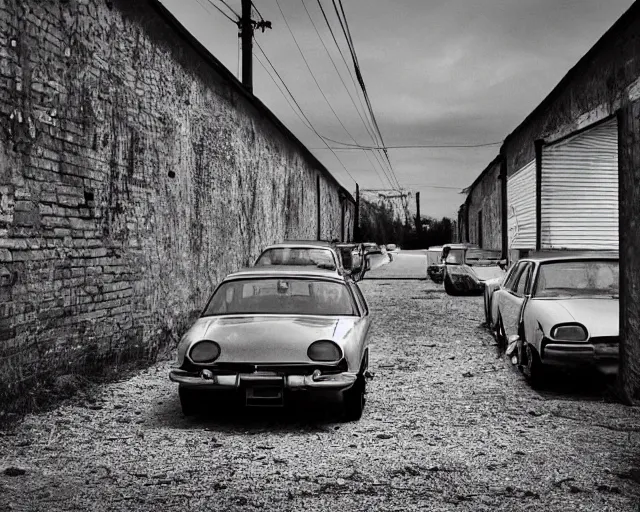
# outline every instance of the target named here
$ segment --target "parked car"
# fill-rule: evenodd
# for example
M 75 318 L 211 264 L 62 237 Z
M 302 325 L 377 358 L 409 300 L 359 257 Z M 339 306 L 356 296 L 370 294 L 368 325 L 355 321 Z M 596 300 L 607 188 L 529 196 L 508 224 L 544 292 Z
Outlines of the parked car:
M 344 267 L 349 270 L 352 278 L 357 281 L 362 279 L 366 270 L 366 260 L 368 259 L 362 244 L 356 243 L 339 243 L 335 245 L 340 254 Z
M 387 244 L 386 246 L 386 250 L 389 252 L 397 251 L 398 249 L 399 248 L 395 245 L 397 244 Z
M 265 266 L 250 268 L 228 275 L 215 289 L 199 318 L 184 335 L 178 345 L 178 364 L 170 373 L 171 381 L 178 383 L 178 391 L 183 412 L 186 416 L 201 412 L 206 397 L 220 397 L 226 394 L 248 406 L 283 406 L 297 398 L 326 401 L 340 404 L 348 420 L 356 420 L 361 417 L 365 401 L 365 373 L 368 369 L 370 316 L 366 300 L 355 282 L 330 270 L 310 267 Z
M 617 372 L 619 349 L 619 260 L 617 254 L 571 253 L 559 254 L 534 254 L 517 262 L 502 285 L 493 294 L 492 301 L 495 305 L 496 319 L 496 335 L 500 343 L 507 348 L 507 355 L 515 354 L 517 363 L 531 384 L 537 386 L 544 380 L 544 376 L 549 367 L 576 366 L 592 366 L 606 373 Z
M 325 241 L 293 240 L 287 240 L 281 243 L 271 245 L 265 248 L 255 262 L 253 266 L 276 266 L 280 265 L 295 266 L 304 266 L 308 265 L 331 270 L 336 270 L 340 273 L 344 272 L 345 267 L 342 261 L 341 254 L 333 243 Z
M 442 246 L 432 246 L 427 249 L 427 275 L 432 281 L 439 284 L 443 282 L 444 272 L 444 264 L 442 261 Z
M 379 254 L 383 253 L 381 247 L 377 244 L 372 242 L 362 243 L 365 253 L 366 254 Z
M 452 245 L 443 247 L 444 274 L 443 279 L 445 291 L 450 295 L 464 295 L 483 294 L 486 280 L 503 277 L 505 263 L 501 258 L 501 252 L 476 248 L 467 246 L 461 247 Z

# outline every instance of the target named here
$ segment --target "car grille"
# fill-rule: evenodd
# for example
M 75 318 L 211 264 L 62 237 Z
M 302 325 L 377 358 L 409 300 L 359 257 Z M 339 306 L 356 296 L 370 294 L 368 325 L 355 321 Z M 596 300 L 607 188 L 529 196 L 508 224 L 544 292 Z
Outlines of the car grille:
M 610 336 L 606 337 L 594 337 L 589 340 L 591 343 L 596 344 L 606 344 L 619 343 L 619 336 Z

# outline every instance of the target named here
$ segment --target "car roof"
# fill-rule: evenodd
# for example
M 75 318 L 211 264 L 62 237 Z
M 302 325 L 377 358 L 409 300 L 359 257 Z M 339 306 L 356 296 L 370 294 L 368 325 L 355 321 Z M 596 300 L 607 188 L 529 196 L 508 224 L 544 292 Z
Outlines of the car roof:
M 475 244 L 463 243 L 454 243 L 450 244 L 445 244 L 441 247 L 446 248 L 444 247 L 455 249 L 480 248 L 479 247 L 479 246 Z
M 619 254 L 614 251 L 599 251 L 595 250 L 591 251 L 576 251 L 559 250 L 555 251 L 541 251 L 533 253 L 520 260 L 535 261 L 552 261 L 575 260 L 605 259 L 608 260 L 619 260 Z
M 287 239 L 277 245 L 300 244 L 309 245 L 313 246 L 330 247 L 336 244 L 330 241 L 322 240 L 299 240 Z
M 331 270 L 308 265 L 304 266 L 294 265 L 267 265 L 269 266 L 249 267 L 243 268 L 226 276 L 224 280 L 248 277 L 259 277 L 264 278 L 285 276 L 290 277 L 319 278 L 337 279 L 343 281 L 346 279 L 337 269 Z
M 438 251 L 442 249 L 442 246 L 432 246 L 427 249 L 429 251 L 433 251 L 438 250 Z
M 269 249 L 282 248 L 299 248 L 304 249 L 311 248 L 320 249 L 335 250 L 335 245 L 330 244 L 329 242 L 309 241 L 287 241 L 270 245 L 264 248 L 263 252 Z

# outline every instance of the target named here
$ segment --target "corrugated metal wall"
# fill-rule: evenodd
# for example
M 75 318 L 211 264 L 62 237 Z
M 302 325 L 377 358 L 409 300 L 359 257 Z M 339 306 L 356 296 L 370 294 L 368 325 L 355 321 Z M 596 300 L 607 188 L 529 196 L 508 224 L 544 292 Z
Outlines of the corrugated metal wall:
M 534 159 L 507 179 L 507 208 L 509 249 L 535 249 L 536 245 L 536 163 Z
M 557 143 L 542 148 L 541 200 L 541 249 L 618 249 L 618 140 L 617 123 L 616 118 Z

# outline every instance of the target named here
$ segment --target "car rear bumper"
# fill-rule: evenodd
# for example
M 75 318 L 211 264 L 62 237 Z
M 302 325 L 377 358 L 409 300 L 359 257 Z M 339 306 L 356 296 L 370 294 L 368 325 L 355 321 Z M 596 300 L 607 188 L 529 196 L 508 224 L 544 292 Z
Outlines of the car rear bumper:
M 571 344 L 549 343 L 543 346 L 542 359 L 542 363 L 554 366 L 595 366 L 601 370 L 609 373 L 617 370 L 619 359 L 619 344 Z
M 207 390 L 232 391 L 254 386 L 277 386 L 290 391 L 329 391 L 342 392 L 352 387 L 357 379 L 357 374 L 348 372 L 329 374 L 323 374 L 317 371 L 310 375 L 279 375 L 275 372 L 249 373 L 240 373 L 221 375 L 206 375 L 202 372 L 189 372 L 184 370 L 174 369 L 169 374 L 170 380 L 186 387 Z

